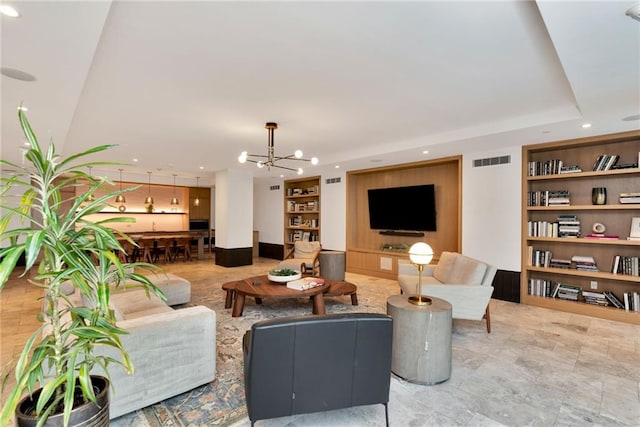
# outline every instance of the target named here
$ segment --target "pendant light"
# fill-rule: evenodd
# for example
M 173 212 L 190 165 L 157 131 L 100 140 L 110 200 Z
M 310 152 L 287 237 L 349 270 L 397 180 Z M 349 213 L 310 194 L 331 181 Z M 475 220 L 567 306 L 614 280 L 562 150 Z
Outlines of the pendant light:
M 154 200 L 152 196 L 151 195 L 151 189 L 150 185 L 151 175 L 152 171 L 148 171 L 148 194 L 144 202 L 145 204 L 149 205 L 154 203 Z
M 115 200 L 116 203 L 126 203 L 126 199 L 124 195 L 125 194 L 118 194 L 118 195 Z M 122 192 L 122 173 L 123 169 L 121 168 L 119 169 L 120 177 L 120 192 Z
M 86 201 L 91 202 L 95 200 L 95 198 L 93 194 L 93 192 L 92 192 L 87 196 Z M 89 174 L 90 177 L 92 177 L 92 167 L 90 166 L 88 166 Z M 89 186 L 91 187 L 91 182 L 89 182 Z
M 179 205 L 179 201 L 175 194 L 176 178 L 177 174 L 173 174 L 173 196 L 170 202 L 170 205 L 175 206 Z
M 194 200 L 193 205 L 197 207 L 201 206 L 200 205 L 199 192 L 199 177 L 196 177 L 197 181 L 196 188 L 196 197 Z

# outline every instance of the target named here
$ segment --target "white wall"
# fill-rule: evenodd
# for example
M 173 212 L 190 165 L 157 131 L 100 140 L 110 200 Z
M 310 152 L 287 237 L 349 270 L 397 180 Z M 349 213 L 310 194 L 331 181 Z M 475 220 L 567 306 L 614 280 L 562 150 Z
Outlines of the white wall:
M 253 178 L 249 171 L 241 169 L 230 169 L 216 173 L 216 181 L 215 202 L 216 210 L 215 219 L 216 247 L 228 249 L 253 247 L 253 233 L 252 229 L 253 219 L 253 186 Z
M 462 252 L 466 255 L 488 262 L 503 270 L 520 271 L 521 177 L 521 147 L 511 147 L 506 149 L 463 154 L 462 193 Z M 473 167 L 473 160 L 506 155 L 511 155 L 511 163 L 491 166 Z
M 493 264 L 503 270 L 520 271 L 521 172 L 521 146 L 495 150 L 463 154 L 462 191 L 462 252 L 467 255 Z M 337 171 L 332 169 L 321 171 L 321 242 L 324 249 L 346 250 L 346 171 Z M 255 190 L 254 227 L 260 231 L 260 241 L 275 244 L 283 244 L 283 204 L 282 181 L 265 181 L 256 180 Z M 472 164 L 474 159 L 500 156 L 511 155 L 511 163 L 507 164 L 474 168 Z M 334 184 L 326 184 L 325 179 L 340 177 L 342 182 Z M 280 183 L 281 191 L 269 191 L 269 186 Z
M 334 170 L 321 175 L 321 242 L 323 249 L 331 250 L 346 251 L 346 173 L 342 171 Z M 326 184 L 326 179 L 337 178 L 338 176 L 342 182 L 336 183 Z
M 254 179 L 254 230 L 259 231 L 259 241 L 264 243 L 284 245 L 284 191 L 283 179 Z M 279 189 L 271 191 L 270 187 L 278 185 Z

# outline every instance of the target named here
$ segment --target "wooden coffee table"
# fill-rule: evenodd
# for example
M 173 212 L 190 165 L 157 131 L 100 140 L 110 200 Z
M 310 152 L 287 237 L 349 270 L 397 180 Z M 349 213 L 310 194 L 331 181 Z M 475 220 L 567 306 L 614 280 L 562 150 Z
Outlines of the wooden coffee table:
M 247 296 L 256 298 L 256 303 L 260 304 L 263 298 L 285 299 L 294 298 L 311 298 L 313 303 L 312 314 L 325 314 L 326 312 L 323 293 L 330 288 L 330 283 L 326 281 L 323 285 L 302 291 L 288 288 L 284 283 L 271 282 L 266 275 L 261 275 L 233 282 L 228 282 L 223 285 L 223 289 L 227 291 L 225 306 L 232 302 L 233 306 L 232 313 L 232 317 L 238 317 L 242 316 L 245 300 Z

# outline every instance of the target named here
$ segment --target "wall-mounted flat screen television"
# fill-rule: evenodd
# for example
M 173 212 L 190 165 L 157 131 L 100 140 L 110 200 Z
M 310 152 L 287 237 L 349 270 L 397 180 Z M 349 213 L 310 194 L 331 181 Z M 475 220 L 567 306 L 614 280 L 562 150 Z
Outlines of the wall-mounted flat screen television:
M 372 189 L 368 189 L 368 200 L 370 228 L 376 230 L 413 231 L 436 231 L 436 217 L 435 184 Z

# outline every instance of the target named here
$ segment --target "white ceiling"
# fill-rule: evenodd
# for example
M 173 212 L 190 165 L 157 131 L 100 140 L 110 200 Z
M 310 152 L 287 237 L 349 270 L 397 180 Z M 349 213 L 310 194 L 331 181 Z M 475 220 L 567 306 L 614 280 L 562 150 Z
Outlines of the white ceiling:
M 38 80 L 29 83 L 1 76 L 1 158 L 19 162 L 22 138 L 15 110 L 21 102 L 29 108 L 28 117 L 41 140 L 52 137 L 64 155 L 99 144 L 118 144 L 106 157 L 111 160 L 131 163 L 134 156 L 140 161 L 125 168 L 125 180 L 152 170 L 155 180 L 177 174 L 185 182 L 200 176 L 210 183 L 216 171 L 232 167 L 252 168 L 258 176 L 279 176 L 281 169 L 263 170 L 236 162 L 241 151 L 267 154 L 267 120 L 280 123 L 275 135 L 275 155 L 284 156 L 301 147 L 307 158 L 315 154 L 325 168 L 338 164 L 348 170 L 640 128 L 640 120 L 620 120 L 640 113 L 640 23 L 624 15 L 636 1 L 365 2 L 298 2 L 128 1 L 59 2 L 12 1 L 21 18 L 1 17 L 1 66 L 32 73 Z M 585 121 L 593 124 L 588 130 L 580 127 Z

